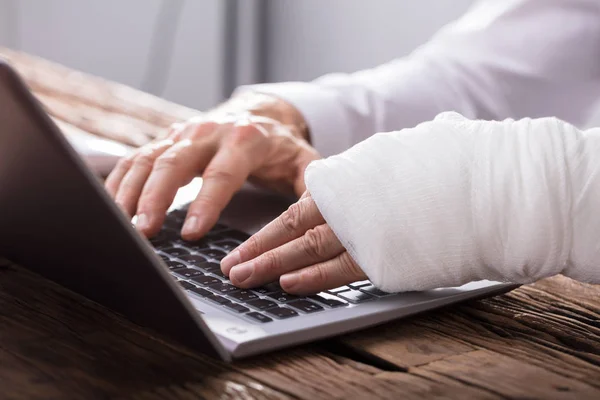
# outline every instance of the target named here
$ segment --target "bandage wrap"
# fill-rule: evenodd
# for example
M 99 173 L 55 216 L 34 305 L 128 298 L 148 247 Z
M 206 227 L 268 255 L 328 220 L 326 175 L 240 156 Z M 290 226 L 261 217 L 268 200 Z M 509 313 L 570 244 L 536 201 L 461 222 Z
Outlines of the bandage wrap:
M 378 287 L 387 291 L 425 290 L 439 287 L 458 286 L 471 281 L 484 279 L 526 283 L 562 272 L 582 281 L 600 282 L 600 131 L 581 132 L 574 127 L 553 118 L 514 120 L 498 122 L 471 121 L 455 113 L 443 113 L 433 121 L 402 131 L 378 134 L 339 155 L 313 162 L 306 171 L 307 186 L 324 217 L 353 258 Z

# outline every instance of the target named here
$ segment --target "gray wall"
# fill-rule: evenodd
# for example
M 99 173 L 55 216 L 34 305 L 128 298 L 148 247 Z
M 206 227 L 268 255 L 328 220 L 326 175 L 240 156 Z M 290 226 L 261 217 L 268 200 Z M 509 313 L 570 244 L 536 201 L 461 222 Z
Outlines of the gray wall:
M 0 0 L 0 44 L 32 53 L 63 64 L 163 96 L 171 100 L 202 109 L 209 108 L 222 98 L 222 85 L 220 78 L 221 61 L 223 57 L 223 28 L 222 20 L 224 1 L 220 0 Z
M 130 85 L 199 109 L 206 109 L 222 99 L 224 90 L 225 0 L 0 0 L 0 44 L 16 48 L 95 74 Z M 268 56 L 262 76 L 267 80 L 311 79 L 323 73 L 334 71 L 350 71 L 375 65 L 406 53 L 425 41 L 439 27 L 462 13 L 471 0 L 240 0 L 240 23 L 236 24 L 238 36 L 245 44 L 238 52 L 240 70 L 236 72 L 240 83 L 246 83 L 254 74 L 254 57 L 249 50 L 253 46 L 247 39 L 259 31 L 254 6 L 266 13 L 270 21 L 265 52 Z
M 407 54 L 428 39 L 440 27 L 463 14 L 473 0 L 322 0 L 272 0 L 269 4 L 269 35 L 267 77 L 272 81 L 312 79 L 322 74 L 335 71 L 348 72 L 370 67 Z

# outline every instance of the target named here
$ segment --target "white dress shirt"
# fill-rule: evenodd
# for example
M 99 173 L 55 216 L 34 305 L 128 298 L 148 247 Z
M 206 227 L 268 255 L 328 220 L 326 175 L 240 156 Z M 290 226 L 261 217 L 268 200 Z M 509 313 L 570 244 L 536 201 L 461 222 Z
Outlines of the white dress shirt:
M 485 0 L 476 3 L 463 17 L 439 31 L 432 39 L 409 56 L 372 69 L 349 74 L 329 74 L 309 83 L 295 82 L 255 85 L 244 88 L 276 95 L 288 101 L 301 111 L 309 127 L 313 144 L 323 156 L 338 154 L 375 133 L 402 129 L 430 120 L 442 111 L 456 111 L 469 118 L 491 119 L 554 116 L 579 126 L 586 122 L 600 96 L 600 0 Z

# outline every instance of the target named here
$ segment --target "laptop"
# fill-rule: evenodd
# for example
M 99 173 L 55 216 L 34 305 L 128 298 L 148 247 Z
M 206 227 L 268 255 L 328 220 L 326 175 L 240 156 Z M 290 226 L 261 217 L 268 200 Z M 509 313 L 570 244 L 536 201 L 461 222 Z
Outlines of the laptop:
M 219 262 L 226 254 L 279 214 L 290 204 L 290 200 L 248 186 L 236 195 L 218 223 L 205 237 L 196 242 L 184 242 L 178 234 L 186 212 L 186 202 L 193 199 L 201 182 L 197 180 L 180 191 L 160 233 L 149 241 L 140 235 L 104 190 L 102 183 L 79 156 L 12 68 L 5 63 L 0 64 L 0 255 L 121 314 L 135 323 L 149 328 L 200 352 L 228 361 L 345 333 L 466 300 L 495 295 L 513 289 L 516 285 L 487 281 L 473 282 L 460 287 L 398 294 L 383 293 L 366 280 L 308 297 L 296 297 L 283 292 L 276 282 L 249 291 L 235 288 L 220 271 Z

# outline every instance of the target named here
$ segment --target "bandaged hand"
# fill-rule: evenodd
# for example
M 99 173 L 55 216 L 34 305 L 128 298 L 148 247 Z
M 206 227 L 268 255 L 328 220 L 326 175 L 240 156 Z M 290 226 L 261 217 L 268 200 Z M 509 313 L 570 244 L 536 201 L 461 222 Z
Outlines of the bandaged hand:
M 583 131 L 554 118 L 495 121 L 471 121 L 455 113 L 446 113 L 429 122 L 402 131 L 378 134 L 339 155 L 312 162 L 306 170 L 305 179 L 308 195 L 223 261 L 222 268 L 237 286 L 250 287 L 279 279 L 283 288 L 292 293 L 310 293 L 367 278 L 380 289 L 390 292 L 412 291 L 457 286 L 476 280 L 488 280 L 527 283 L 557 274 L 588 282 L 600 282 L 598 231 L 600 224 L 600 130 Z
M 310 193 L 306 192 L 298 202 L 292 205 L 289 209 L 222 260 L 221 267 L 224 274 L 228 275 L 233 284 L 242 288 L 249 288 L 279 280 L 280 285 L 286 292 L 294 294 L 309 294 L 340 286 L 360 280 L 366 279 L 366 275 L 349 255 L 319 211 Z

